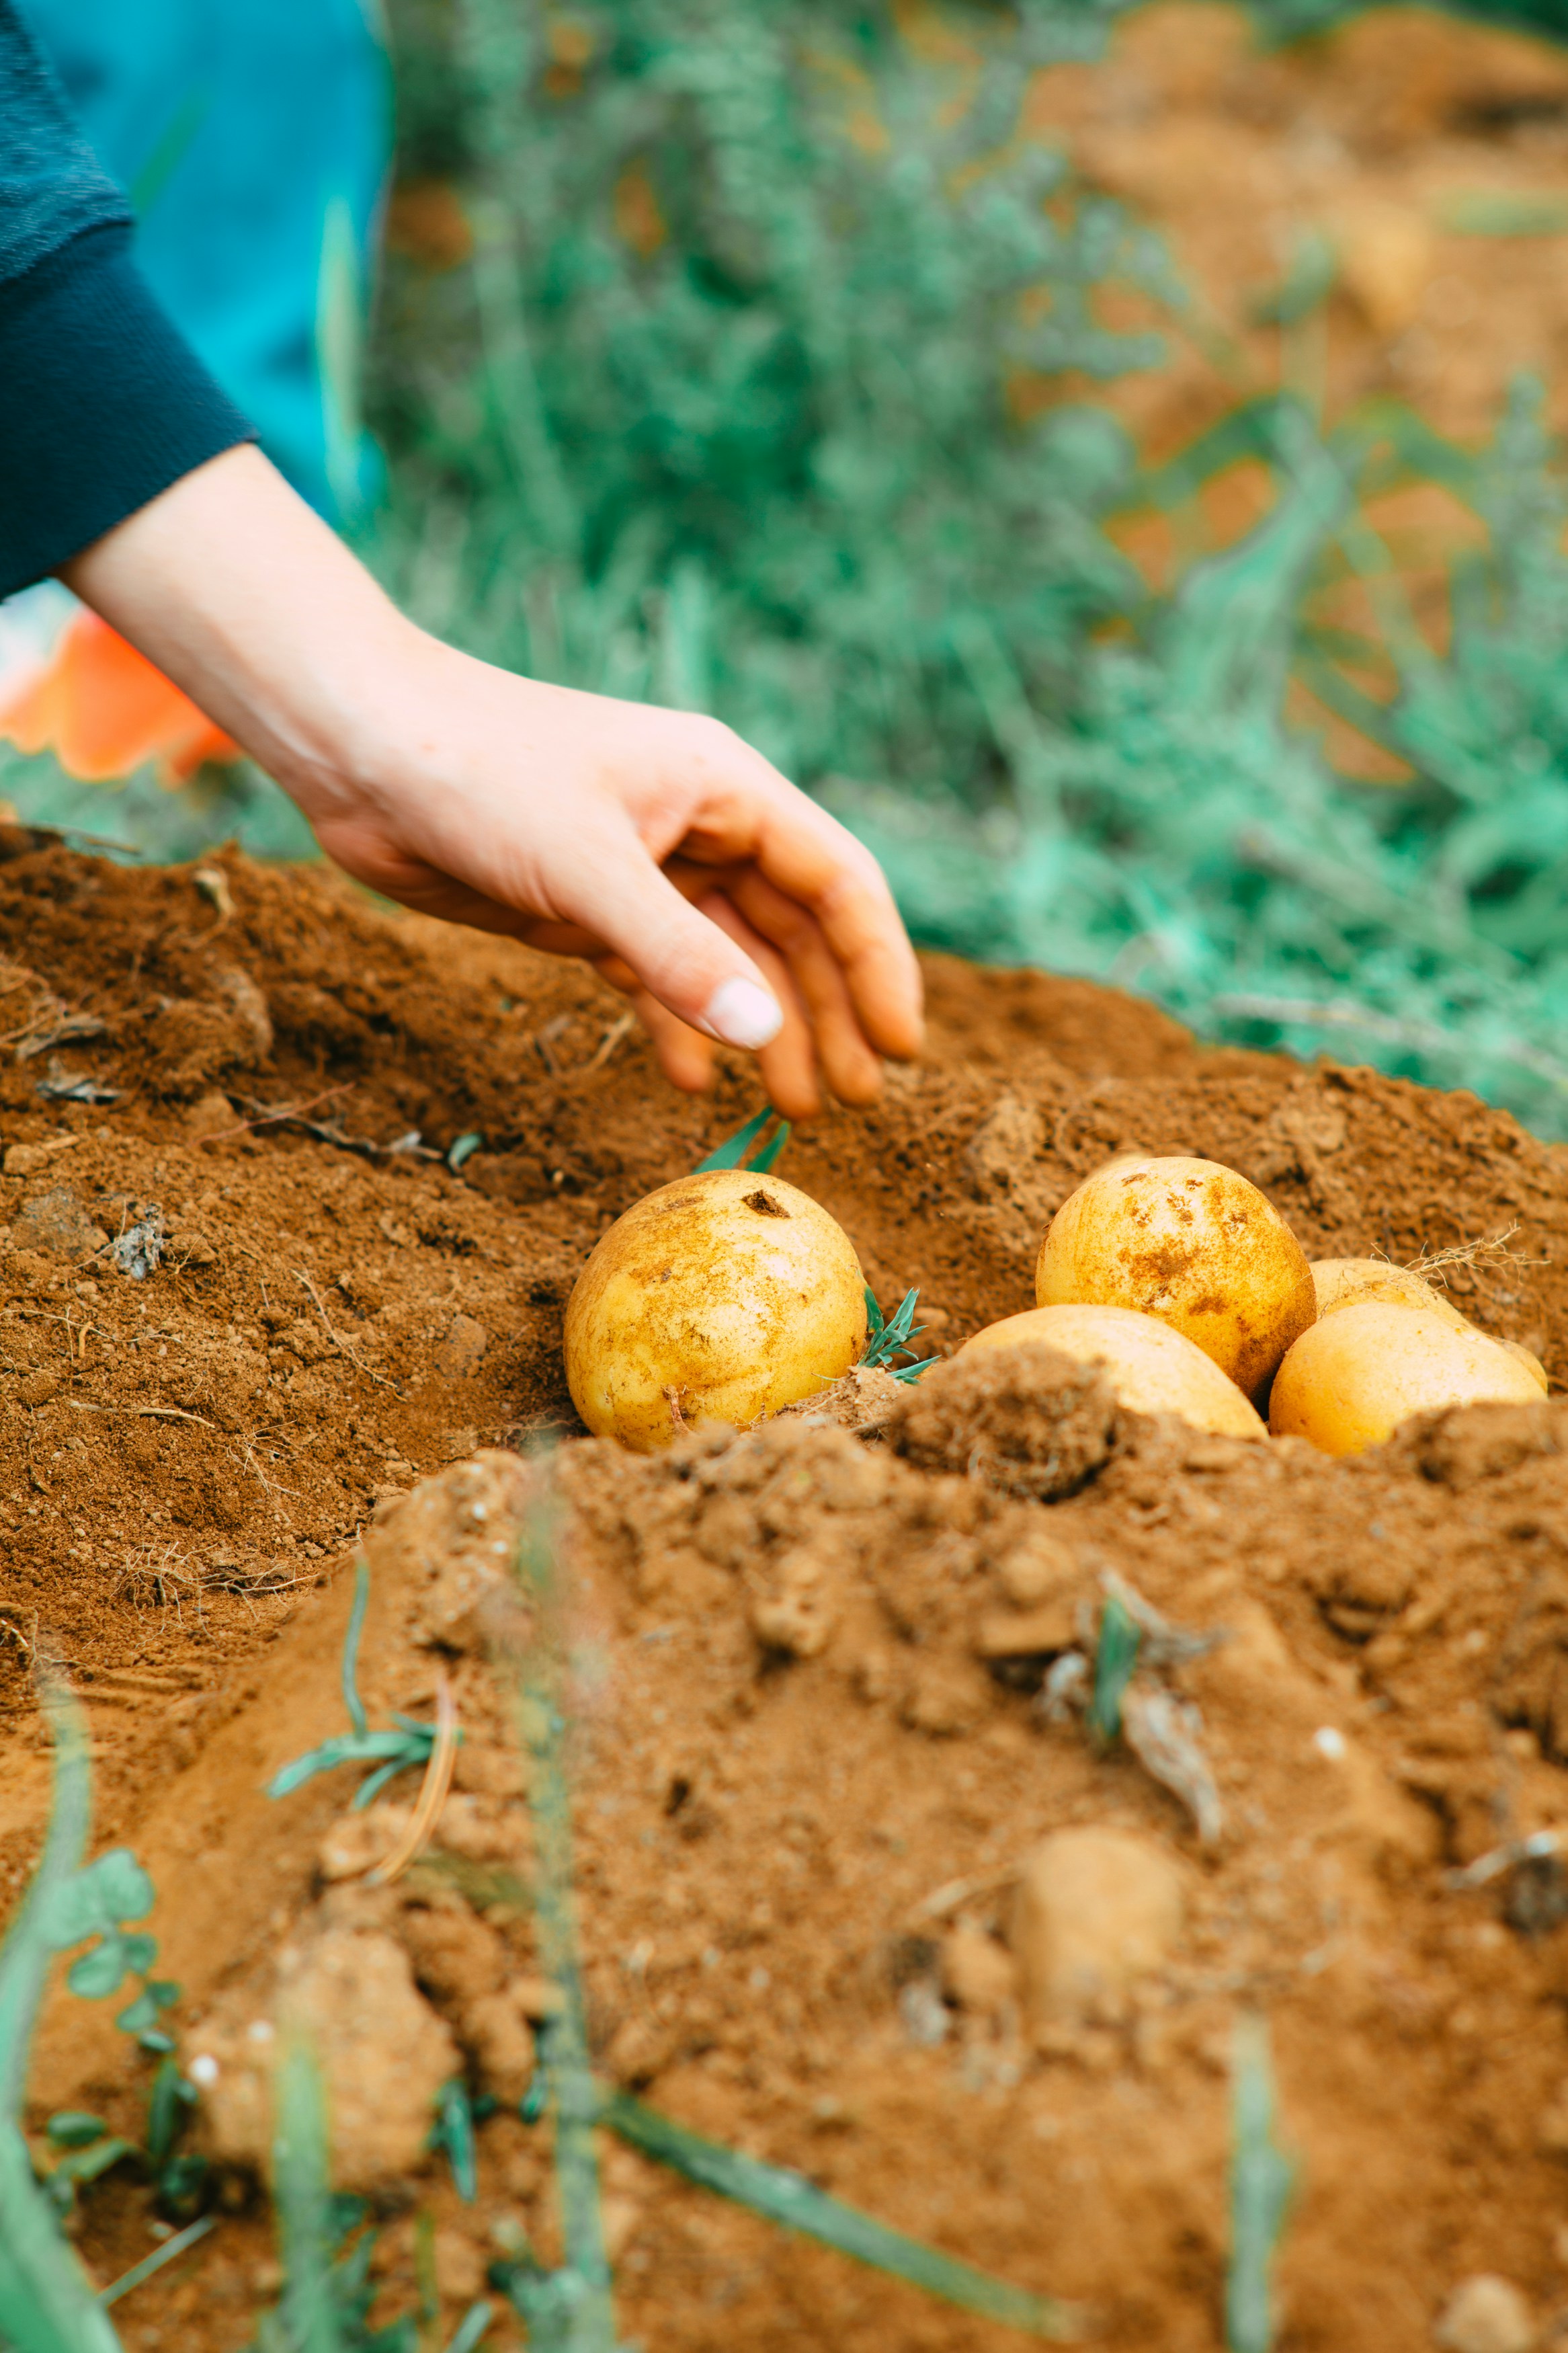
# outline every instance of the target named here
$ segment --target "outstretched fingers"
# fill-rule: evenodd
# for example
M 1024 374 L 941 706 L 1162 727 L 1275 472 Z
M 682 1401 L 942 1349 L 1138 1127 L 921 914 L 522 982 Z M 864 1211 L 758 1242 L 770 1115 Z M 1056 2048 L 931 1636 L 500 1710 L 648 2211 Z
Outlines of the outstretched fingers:
M 873 855 L 831 816 L 783 779 L 759 755 L 739 744 L 740 773 L 699 813 L 679 847 L 679 857 L 699 865 L 738 871 L 750 866 L 782 899 L 804 909 L 814 920 L 844 978 L 858 1022 L 870 1046 L 882 1054 L 907 1060 L 918 1054 L 922 1042 L 921 987 L 918 964 L 885 879 Z

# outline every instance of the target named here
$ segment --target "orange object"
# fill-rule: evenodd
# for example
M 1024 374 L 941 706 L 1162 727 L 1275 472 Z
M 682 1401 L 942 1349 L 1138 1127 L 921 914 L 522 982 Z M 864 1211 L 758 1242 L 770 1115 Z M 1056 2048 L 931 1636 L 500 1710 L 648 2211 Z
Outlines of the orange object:
M 86 782 L 125 777 L 151 760 L 157 762 L 166 783 L 183 785 L 205 761 L 233 761 L 241 756 L 238 746 L 146 659 L 95 614 L 83 608 L 68 622 L 44 675 L 33 679 L 9 704 L 0 705 L 0 733 L 26 754 L 50 749 L 68 774 Z

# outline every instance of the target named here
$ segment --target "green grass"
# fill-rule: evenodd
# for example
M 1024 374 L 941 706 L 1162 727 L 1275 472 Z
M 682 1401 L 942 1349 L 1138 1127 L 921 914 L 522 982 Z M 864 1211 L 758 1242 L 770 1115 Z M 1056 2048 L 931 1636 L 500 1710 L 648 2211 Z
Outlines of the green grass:
M 46 1686 L 42 1697 L 55 1743 L 54 1796 L 42 1858 L 0 1948 L 0 2339 L 16 2353 L 117 2353 L 119 2338 L 58 2224 L 58 2207 L 37 2178 L 20 2125 L 33 2031 L 50 1966 L 57 1955 L 96 1933 L 101 1944 L 121 1930 L 116 1903 L 130 1897 L 132 1917 L 146 1908 L 118 1856 L 83 1868 L 90 1819 L 90 1772 L 86 1733 L 79 1711 L 62 1685 Z
M 1397 404 L 1374 404 L 1326 430 L 1308 398 L 1242 384 L 1230 419 L 1152 473 L 1084 388 L 1213 338 L 1155 238 L 1016 132 L 1023 90 L 1037 64 L 1097 53 L 1117 6 L 949 7 L 982 57 L 965 107 L 962 72 L 911 55 L 884 3 L 848 14 L 815 0 L 736 13 L 710 0 L 643 0 L 581 16 L 589 54 L 563 78 L 537 20 L 497 0 L 397 0 L 404 164 L 455 175 L 477 227 L 472 267 L 435 278 L 395 268 L 374 380 L 394 487 L 372 554 L 420 616 L 498 661 L 577 685 L 714 710 L 831 805 L 879 851 L 918 936 L 974 955 L 1089 974 L 1150 994 L 1208 1035 L 1362 1060 L 1510 1104 L 1544 1132 L 1568 1134 L 1568 587 L 1562 467 L 1522 385 L 1487 449 L 1452 448 Z M 1106 534 L 1116 512 L 1152 502 L 1191 522 L 1204 482 L 1247 454 L 1273 476 L 1275 510 L 1240 547 L 1189 565 L 1168 595 L 1150 594 Z M 1451 649 L 1431 653 L 1403 605 L 1394 559 L 1365 519 L 1380 491 L 1439 481 L 1487 526 L 1482 553 L 1454 561 Z M 1416 781 L 1399 792 L 1350 783 L 1282 713 L 1297 678 L 1412 765 Z M 1379 615 L 1373 652 L 1398 681 L 1386 704 L 1367 699 L 1367 646 L 1313 624 L 1319 591 L 1349 575 L 1366 579 Z M 1299 325 L 1328 296 L 1332 255 L 1307 255 L 1280 294 Z M 1097 324 L 1097 289 L 1140 288 L 1149 325 L 1115 337 Z M 1007 400 L 1017 370 L 1075 385 L 1026 426 Z M 1347 12 L 1308 4 L 1257 11 L 1273 36 Z M 627 243 L 626 185 L 664 238 Z M 1518 11 L 1568 32 L 1562 9 Z
M 1274 2137 L 1275 2098 L 1267 2026 L 1257 2017 L 1243 2017 L 1237 2024 L 1233 2072 L 1233 2112 L 1230 2178 L 1230 2256 L 1225 2306 L 1226 2353 L 1270 2353 L 1275 2341 L 1274 2264 L 1296 2183 L 1296 2168 Z

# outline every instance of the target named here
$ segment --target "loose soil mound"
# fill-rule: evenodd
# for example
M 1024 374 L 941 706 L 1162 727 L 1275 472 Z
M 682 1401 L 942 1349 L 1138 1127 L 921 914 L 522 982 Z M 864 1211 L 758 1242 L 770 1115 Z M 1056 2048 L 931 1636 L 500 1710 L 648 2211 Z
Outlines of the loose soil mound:
M 448 2332 L 511 2222 L 551 2253 L 546 2133 L 505 2106 L 482 2126 L 476 2206 L 419 2149 L 427 2091 L 464 2053 L 475 2084 L 515 2103 L 543 2007 L 528 1912 L 526 1775 L 487 1647 L 507 1615 L 510 1535 L 535 1482 L 520 1441 L 554 1430 L 573 1618 L 580 1905 L 597 2066 L 701 2130 L 784 2163 L 971 2262 L 1091 2306 L 1107 2348 L 1179 2353 L 1219 2341 L 1230 2038 L 1239 2010 L 1268 2011 L 1302 2189 L 1282 2258 L 1283 2347 L 1364 2353 L 1420 2345 L 1458 2278 L 1502 2272 L 1547 2316 L 1568 2296 L 1561 2163 L 1568 2147 L 1568 1885 L 1550 1856 L 1460 1888 L 1451 1875 L 1503 1842 L 1568 1820 L 1568 1411 L 1555 1404 L 1444 1416 L 1350 1463 L 1121 1416 L 1078 1367 L 932 1375 L 869 1441 L 810 1417 L 689 1438 L 652 1461 L 577 1436 L 560 1376 L 561 1314 L 577 1265 L 617 1212 L 699 1158 L 757 1103 L 739 1063 L 703 1105 L 668 1093 L 614 998 L 574 968 L 371 910 L 327 880 L 247 867 L 129 872 L 16 832 L 1 839 L 0 1402 L 7 1542 L 0 1579 L 0 1862 L 14 1894 L 37 1851 L 48 1770 L 29 1672 L 35 1653 L 66 1662 L 91 1716 L 102 1841 L 132 1843 L 153 1873 L 186 2062 L 213 2061 L 201 2131 L 225 2163 L 221 2228 L 124 2308 L 127 2342 L 229 2353 L 275 2281 L 264 2200 L 261 2059 L 280 1981 L 315 2019 L 334 2099 L 338 2174 L 378 2200 L 383 2317 L 414 2306 L 417 2211 L 430 2213 Z M 1216 1156 L 1264 1186 L 1312 1254 L 1416 1256 L 1516 1229 L 1510 1250 L 1450 1277 L 1465 1312 L 1563 1369 L 1568 1158 L 1479 1104 L 1355 1071 L 1202 1050 L 1150 1008 L 1085 985 L 931 962 L 933 1050 L 871 1113 L 835 1114 L 791 1142 L 784 1169 L 844 1222 L 886 1307 L 916 1282 L 939 1350 L 1025 1304 L 1042 1222 L 1090 1166 L 1127 1148 Z M 1000 2348 L 1007 2336 L 790 2240 L 614 2148 L 606 2171 L 624 2333 L 651 2348 Z M 343 1723 L 337 1667 L 359 1529 L 374 1576 L 363 1681 L 373 1722 L 428 1705 L 444 1670 L 467 1736 L 433 1853 L 391 1890 L 361 1876 L 406 1824 L 412 1782 L 353 1817 L 345 1773 L 269 1802 L 264 1781 Z M 1147 1878 L 1143 1962 L 1064 1944 L 1039 1842 L 1072 1827 L 1132 1836 L 1095 1853 Z M 85 2104 L 133 2126 L 146 2080 L 100 2006 L 59 1997 L 39 2042 L 37 2112 Z M 1074 1704 L 1072 1663 L 1110 1588 L 1219 1645 L 1148 1635 L 1126 1742 L 1099 1754 Z M 148 2250 L 149 2193 L 125 2173 L 89 2193 L 79 2244 L 105 2279 Z M 1152 1773 L 1185 1735 L 1214 1784 Z M 453 1175 L 440 1155 L 476 1131 L 485 1142 Z

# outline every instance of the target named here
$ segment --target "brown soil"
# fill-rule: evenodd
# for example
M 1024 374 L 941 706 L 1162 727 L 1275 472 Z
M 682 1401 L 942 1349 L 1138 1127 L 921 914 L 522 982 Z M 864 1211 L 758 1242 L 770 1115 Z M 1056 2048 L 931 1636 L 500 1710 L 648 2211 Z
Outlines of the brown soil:
M 408 2100 L 462 2048 L 475 2082 L 515 2100 L 542 1996 L 525 1905 L 531 1843 L 510 1703 L 489 1659 L 529 1431 L 559 1434 L 573 1616 L 579 1899 L 597 2065 L 662 2107 L 1007 2277 L 1082 2301 L 1115 2353 L 1179 2353 L 1219 2343 L 1230 2038 L 1239 2012 L 1268 2012 L 1301 2189 L 1282 2258 L 1283 2348 L 1415 2349 L 1461 2276 L 1504 2273 L 1545 2320 L 1568 2299 L 1561 2154 L 1568 2149 L 1568 1886 L 1550 1859 L 1460 1890 L 1449 1874 L 1505 1840 L 1568 1820 L 1568 1412 L 1554 1404 L 1452 1416 L 1354 1463 L 1129 1419 L 1054 1359 L 917 1391 L 879 1440 L 806 1419 L 691 1438 L 654 1461 L 577 1436 L 558 1369 L 562 1306 L 584 1251 L 621 1208 L 682 1171 L 756 1106 L 739 1062 L 708 1104 L 671 1096 L 610 996 L 575 968 L 372 910 L 328 880 L 216 860 L 207 870 L 129 871 L 13 831 L 2 861 L 0 1409 L 8 1545 L 0 1580 L 0 1864 L 14 1893 L 37 1854 L 48 1780 L 31 1655 L 64 1660 L 91 1717 L 101 1843 L 131 1843 L 153 1871 L 185 2059 L 220 2059 L 203 2130 L 228 2157 L 217 2231 L 119 2311 L 127 2343 L 231 2353 L 275 2279 L 266 2204 L 247 2182 L 257 2043 L 279 1978 L 311 1987 L 340 2112 L 340 2170 L 378 2200 L 383 2317 L 412 2307 L 419 2214 L 432 2216 L 447 2333 L 512 2221 L 548 2253 L 547 2128 L 500 2112 L 481 2126 L 479 2204 L 461 2207 L 442 2162 L 407 2156 Z M 1126 1146 L 1219 1157 L 1262 1183 L 1312 1255 L 1437 1250 L 1516 1229 L 1510 1252 L 1451 1277 L 1466 1312 L 1565 1369 L 1568 1157 L 1480 1104 L 1358 1071 L 1199 1049 L 1158 1012 L 1089 985 L 931 961 L 932 1051 L 871 1113 L 835 1114 L 791 1142 L 784 1169 L 844 1222 L 886 1307 L 914 1282 L 940 1349 L 1024 1304 L 1042 1222 L 1089 1166 Z M 651 2348 L 1001 2347 L 1009 2337 L 769 2229 L 613 2147 L 605 2164 L 623 2333 Z M 1043 2003 L 1015 1882 L 1042 1837 L 1073 1824 L 1131 1831 L 1177 1864 L 1185 1917 L 1163 1963 L 1084 2005 Z M 1224 1823 L 1210 1840 L 1124 1744 L 1100 1756 L 1071 1709 L 1042 1705 L 1114 1572 L 1184 1626 L 1232 1630 L 1209 1654 L 1139 1676 L 1197 1704 Z M 374 1571 L 363 1683 L 374 1723 L 452 1683 L 467 1738 L 434 1854 L 389 1891 L 355 1876 L 405 1823 L 412 1781 L 345 1822 L 352 1774 L 267 1800 L 275 1767 L 344 1726 L 338 1663 L 357 1529 Z M 36 2110 L 86 2104 L 134 2126 L 147 2074 L 99 2006 L 57 1996 L 38 2042 Z M 79 2243 L 102 2279 L 149 2250 L 150 2193 L 125 2169 L 87 2194 Z M 305 1113 L 369 1144 L 486 1137 L 462 1168 L 239 1123 L 327 1095 Z M 169 1231 L 162 1265 L 137 1281 L 110 1254 L 155 1201 Z M 40 1097 L 50 1070 L 122 1091 L 102 1106 Z
M 1103 62 L 1043 70 L 1031 91 L 1029 127 L 1067 147 L 1086 180 L 1121 197 L 1165 233 L 1210 333 L 1178 339 L 1171 365 L 1113 385 L 1109 395 L 1152 449 L 1163 454 L 1229 407 L 1242 382 L 1277 383 L 1309 356 L 1258 312 L 1287 275 L 1297 239 L 1313 230 L 1331 240 L 1340 263 L 1321 351 L 1310 354 L 1331 417 L 1373 394 L 1413 398 L 1438 429 L 1466 439 L 1489 432 L 1507 385 L 1524 368 L 1548 380 L 1559 430 L 1568 420 L 1558 358 L 1568 322 L 1559 217 L 1568 133 L 1568 56 L 1560 43 L 1415 5 L 1374 7 L 1321 37 L 1268 49 L 1237 0 L 1158 0 L 1121 18 Z

